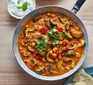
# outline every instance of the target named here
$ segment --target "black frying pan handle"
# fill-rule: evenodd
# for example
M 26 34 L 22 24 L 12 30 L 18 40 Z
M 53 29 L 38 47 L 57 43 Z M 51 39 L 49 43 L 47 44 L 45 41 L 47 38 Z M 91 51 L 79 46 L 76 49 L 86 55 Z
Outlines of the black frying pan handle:
M 77 1 L 73 7 L 72 10 L 72 12 L 76 14 L 83 4 L 86 0 L 77 0 Z

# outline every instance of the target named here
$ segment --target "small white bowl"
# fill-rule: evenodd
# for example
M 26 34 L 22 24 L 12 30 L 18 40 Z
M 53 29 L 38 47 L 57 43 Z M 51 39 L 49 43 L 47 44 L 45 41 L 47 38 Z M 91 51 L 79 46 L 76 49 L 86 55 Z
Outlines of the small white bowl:
M 8 0 L 7 9 L 9 14 L 13 17 L 17 19 L 21 19 L 25 16 L 30 12 L 32 11 L 30 11 L 23 16 L 20 16 L 20 17 L 12 13 L 9 6 L 11 0 Z M 32 0 L 33 5 L 32 10 L 33 11 L 36 7 L 36 1 L 34 0 Z

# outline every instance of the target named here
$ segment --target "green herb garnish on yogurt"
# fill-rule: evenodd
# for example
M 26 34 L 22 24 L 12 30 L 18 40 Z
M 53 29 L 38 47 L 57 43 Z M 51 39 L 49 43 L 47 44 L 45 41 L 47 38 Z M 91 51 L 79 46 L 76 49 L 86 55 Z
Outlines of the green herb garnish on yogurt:
M 18 0 L 17 4 L 20 4 L 20 0 Z
M 23 9 L 21 10 L 26 11 L 28 7 L 28 2 L 24 2 L 22 6 L 17 6 L 18 9 Z M 20 0 L 17 2 L 20 3 Z

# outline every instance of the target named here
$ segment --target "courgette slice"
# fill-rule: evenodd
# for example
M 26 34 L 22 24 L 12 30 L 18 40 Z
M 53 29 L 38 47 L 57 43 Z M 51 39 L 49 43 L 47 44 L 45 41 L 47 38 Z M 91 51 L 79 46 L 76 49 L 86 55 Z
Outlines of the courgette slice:
M 45 67 L 44 66 L 37 69 L 36 69 L 35 73 L 36 71 L 36 73 L 41 75 L 43 72 Z
M 23 31 L 23 34 L 25 38 L 28 32 L 28 28 L 27 25 Z
M 50 25 L 51 23 L 52 27 L 56 25 L 57 25 L 58 22 L 54 20 L 51 18 L 50 21 Z
M 37 64 L 37 60 L 34 58 L 32 58 L 31 61 L 32 64 L 35 65 Z
M 53 59 L 49 58 L 49 51 L 45 53 L 45 58 L 48 62 L 53 63 L 55 61 Z
M 67 56 L 75 55 L 75 50 L 68 50 L 66 53 Z
M 43 72 L 42 70 L 37 70 L 36 73 L 41 75 Z
M 82 31 L 76 29 L 71 27 L 70 30 L 71 35 L 75 38 L 81 38 L 83 34 Z
M 62 35 L 62 37 L 67 39 L 68 40 L 72 40 L 73 38 L 71 35 L 66 32 L 63 32 Z
M 62 61 L 61 60 L 57 62 L 57 66 L 60 71 L 64 71 L 64 68 L 62 66 Z
M 45 24 L 47 28 L 52 29 L 53 28 L 50 23 L 46 22 Z
M 33 22 L 37 22 L 38 20 L 42 18 L 43 17 L 36 15 L 38 16 L 35 16 L 32 18 Z
M 71 58 L 66 58 L 66 56 L 63 60 L 66 62 L 71 61 L 71 66 L 70 64 L 71 68 L 74 68 L 75 64 L 74 60 Z
M 84 39 L 80 39 L 80 40 L 77 47 L 81 47 L 85 45 L 85 40 Z
M 63 17 L 59 18 L 60 22 L 63 23 L 64 23 L 66 22 L 70 19 L 66 17 L 61 18 Z

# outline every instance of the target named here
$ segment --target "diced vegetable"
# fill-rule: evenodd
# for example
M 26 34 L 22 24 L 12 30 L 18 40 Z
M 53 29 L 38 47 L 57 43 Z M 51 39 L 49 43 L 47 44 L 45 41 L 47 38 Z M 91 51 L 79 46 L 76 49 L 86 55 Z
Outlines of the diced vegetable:
M 71 58 L 66 58 L 65 56 L 64 61 L 66 62 L 71 61 L 71 66 L 70 64 L 71 68 L 74 68 L 75 64 L 74 60 Z
M 55 53 L 52 54 L 52 59 L 55 60 L 57 59 L 57 54 Z
M 68 50 L 66 53 L 67 56 L 74 55 L 75 55 L 75 50 Z
M 69 44 L 65 41 L 63 41 L 62 44 L 62 46 L 67 46 Z
M 58 48 L 56 47 L 54 47 L 53 50 L 53 52 L 56 52 Z
M 59 34 L 57 33 L 58 31 L 54 28 L 48 32 L 48 36 L 51 38 L 59 39 Z
M 70 19 L 66 17 L 62 17 L 58 19 L 61 21 L 59 22 L 64 23 Z
M 48 67 L 50 71 L 52 68 L 52 64 L 51 65 L 50 63 Z
M 71 33 L 73 37 L 78 38 L 82 37 L 83 34 L 82 31 L 75 29 L 75 27 L 71 27 L 70 30 Z
M 28 28 L 27 25 L 23 31 L 23 34 L 25 38 L 28 32 Z
M 62 32 L 63 30 L 63 28 L 57 28 L 58 32 Z
M 47 28 L 52 29 L 53 28 L 50 23 L 46 22 L 45 24 Z
M 37 22 L 38 20 L 42 18 L 43 17 L 36 15 L 38 16 L 35 16 L 32 18 L 33 22 Z
M 60 71 L 64 71 L 64 69 L 62 65 L 63 63 L 61 59 L 59 62 L 58 60 L 57 66 Z
M 53 59 L 49 58 L 49 52 L 46 52 L 45 57 L 45 58 L 48 62 L 53 63 L 55 61 Z
M 32 58 L 31 61 L 33 65 L 36 65 L 37 64 L 37 60 L 34 58 Z
M 34 51 L 34 50 L 31 46 L 27 45 L 27 50 L 30 51 Z
M 85 42 L 84 39 L 80 39 L 80 43 L 78 43 L 78 47 L 80 47 L 84 46 Z
M 71 35 L 66 32 L 63 32 L 62 34 L 63 38 L 65 38 L 69 40 L 72 40 L 73 38 Z
M 37 70 L 36 73 L 41 75 L 43 72 L 42 70 Z
M 42 28 L 41 31 L 42 34 L 45 34 L 47 32 L 47 28 Z
M 51 18 L 50 21 L 50 23 L 52 27 L 56 25 L 58 22 L 54 20 Z
M 42 74 L 45 67 L 43 67 L 45 66 L 41 67 L 37 69 L 36 70 L 37 75 L 38 74 Z
M 62 52 L 59 50 L 57 50 L 56 53 L 58 55 Z

